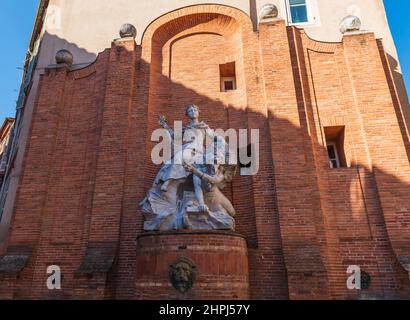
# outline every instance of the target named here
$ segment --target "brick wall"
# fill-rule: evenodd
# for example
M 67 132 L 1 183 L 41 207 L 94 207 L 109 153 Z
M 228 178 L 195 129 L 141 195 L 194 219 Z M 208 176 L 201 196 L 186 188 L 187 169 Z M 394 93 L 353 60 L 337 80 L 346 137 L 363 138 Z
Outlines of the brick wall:
M 246 240 L 241 236 L 233 233 L 223 232 L 193 232 L 186 231 L 175 233 L 164 233 L 160 235 L 150 233 L 141 236 L 137 239 L 136 298 L 141 299 L 157 300 L 176 299 L 211 299 L 215 298 L 223 300 L 249 299 L 249 267 Z M 169 267 L 181 257 L 191 259 L 195 264 L 196 280 L 191 292 L 184 293 L 176 291 L 172 286 L 169 280 Z
M 249 296 L 254 299 L 324 299 L 369 297 L 388 298 L 409 298 L 410 285 L 406 262 L 410 260 L 409 248 L 410 174 L 408 147 L 396 95 L 382 45 L 369 33 L 345 36 L 342 43 L 320 43 L 310 39 L 300 30 L 287 26 L 280 20 L 260 24 L 258 32 L 254 31 L 249 17 L 235 9 L 217 5 L 201 5 L 172 12 L 153 22 L 145 32 L 141 47 L 128 39 L 114 41 L 111 47 L 99 55 L 95 63 L 81 70 L 70 71 L 65 67 L 51 68 L 42 76 L 38 95 L 6 254 L 0 261 L 0 298 L 144 298 L 137 294 L 141 270 L 149 270 L 150 264 L 136 248 L 135 238 L 142 234 L 143 221 L 138 205 L 151 185 L 158 168 L 150 160 L 152 145 L 150 135 L 158 126 L 158 114 L 166 115 L 170 123 L 183 117 L 187 103 L 197 103 L 202 111 L 201 118 L 214 128 L 260 129 L 260 171 L 253 177 L 237 177 L 225 191 L 237 210 L 237 231 L 246 238 L 249 272 Z M 348 168 L 330 169 L 327 157 L 324 127 L 345 126 L 345 150 Z M 372 286 L 364 292 L 353 292 L 346 289 L 346 268 L 354 263 L 361 266 L 372 275 Z M 220 92 L 219 64 L 236 62 L 237 91 Z M 62 291 L 54 292 L 46 288 L 46 267 L 53 264 L 60 265 L 64 276 Z M 16 250 L 23 258 L 23 264 L 15 262 Z

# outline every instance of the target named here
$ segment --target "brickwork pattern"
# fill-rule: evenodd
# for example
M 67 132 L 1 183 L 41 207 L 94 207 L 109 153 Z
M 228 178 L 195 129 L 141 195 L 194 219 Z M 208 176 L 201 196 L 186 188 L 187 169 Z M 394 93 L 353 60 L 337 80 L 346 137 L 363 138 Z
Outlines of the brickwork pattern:
M 382 46 L 372 33 L 345 35 L 341 43 L 321 43 L 308 38 L 302 30 L 287 26 L 280 20 L 260 24 L 258 31 L 254 31 L 250 18 L 237 9 L 218 5 L 198 5 L 171 12 L 154 21 L 145 32 L 141 47 L 131 39 L 116 40 L 91 66 L 71 72 L 65 67 L 49 68 L 41 78 L 11 229 L 6 251 L 11 254 L 11 248 L 30 248 L 31 255 L 22 271 L 0 272 L 0 298 L 9 299 L 27 298 L 130 299 L 152 298 L 148 289 L 157 267 L 161 274 L 157 279 L 159 298 L 341 299 L 366 297 L 389 298 L 405 298 L 410 296 L 409 274 L 404 261 L 410 261 L 410 187 L 409 146 L 389 66 Z M 165 114 L 171 122 L 180 119 L 188 102 L 200 105 L 203 120 L 213 128 L 260 129 L 260 170 L 256 176 L 236 178 L 225 191 L 237 210 L 237 230 L 244 238 L 224 235 L 188 235 L 165 236 L 158 242 L 142 232 L 143 220 L 138 205 L 151 185 L 158 168 L 152 164 L 150 135 L 158 126 L 158 114 Z M 191 296 L 176 296 L 165 276 L 166 265 L 179 254 L 178 250 L 169 252 L 158 247 L 160 243 L 196 246 L 198 250 L 185 251 L 207 272 L 199 274 L 200 284 Z M 331 169 L 328 162 L 324 128 L 329 126 L 344 126 L 347 168 Z M 372 275 L 372 286 L 362 293 L 346 289 L 346 268 L 354 263 Z M 236 63 L 237 91 L 220 92 L 219 65 L 232 61 Z M 51 291 L 46 288 L 47 265 L 58 264 L 63 272 L 63 291 Z M 163 265 L 156 267 L 147 250 L 152 250 Z M 206 246 L 224 247 L 223 253 L 210 252 Z M 223 272 L 215 271 L 223 265 Z

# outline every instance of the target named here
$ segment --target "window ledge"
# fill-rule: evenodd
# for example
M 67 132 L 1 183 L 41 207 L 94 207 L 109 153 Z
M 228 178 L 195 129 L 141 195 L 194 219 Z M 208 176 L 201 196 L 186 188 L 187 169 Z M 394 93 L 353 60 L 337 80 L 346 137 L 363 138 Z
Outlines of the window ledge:
M 314 26 L 316 25 L 316 21 L 312 21 L 314 22 L 304 22 L 298 23 L 288 22 L 288 25 L 291 26 L 301 27 L 308 26 Z

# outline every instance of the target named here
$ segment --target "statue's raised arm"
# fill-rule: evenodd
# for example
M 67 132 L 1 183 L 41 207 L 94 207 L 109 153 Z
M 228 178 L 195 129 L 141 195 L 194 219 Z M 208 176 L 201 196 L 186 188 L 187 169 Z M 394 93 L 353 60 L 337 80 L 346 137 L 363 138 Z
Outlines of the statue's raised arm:
M 170 135 L 173 140 L 174 138 L 174 132 L 169 126 L 165 116 L 164 115 L 160 115 L 159 118 L 159 124 L 166 130 L 167 130 Z
M 176 125 L 174 131 L 170 128 L 164 115 L 159 117 L 159 123 L 169 134 L 174 141 L 174 147 L 178 142 L 183 144 L 181 149 L 174 154 L 170 160 L 165 162 L 156 177 L 152 187 L 140 205 L 145 218 L 144 227 L 145 231 L 164 231 L 189 229 L 196 230 L 235 230 L 235 210 L 230 201 L 221 191 L 233 179 L 234 171 L 225 165 L 227 145 L 223 137 L 216 135 L 217 131 L 212 130 L 205 122 L 199 120 L 199 108 L 193 104 L 186 107 L 186 115 L 190 122 L 184 126 Z M 205 155 L 204 151 L 205 137 L 213 139 Z M 205 164 L 204 160 L 213 159 L 212 164 Z

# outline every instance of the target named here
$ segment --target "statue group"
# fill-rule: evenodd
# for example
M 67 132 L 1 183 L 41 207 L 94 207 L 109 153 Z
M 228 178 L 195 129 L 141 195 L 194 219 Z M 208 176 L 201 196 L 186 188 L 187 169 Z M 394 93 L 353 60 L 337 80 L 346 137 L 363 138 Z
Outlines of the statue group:
M 186 116 L 190 119 L 190 123 L 182 128 L 182 136 L 170 128 L 164 116 L 160 116 L 160 124 L 169 134 L 172 140 L 181 139 L 183 148 L 172 155 L 170 159 L 164 163 L 146 197 L 140 204 L 145 218 L 144 230 L 151 231 L 202 230 L 235 230 L 235 210 L 229 200 L 222 192 L 226 185 L 232 181 L 236 172 L 236 165 L 229 164 L 229 148 L 224 137 L 218 136 L 206 123 L 199 121 L 199 107 L 191 105 L 186 108 Z M 208 146 L 204 146 L 204 141 L 212 141 Z

